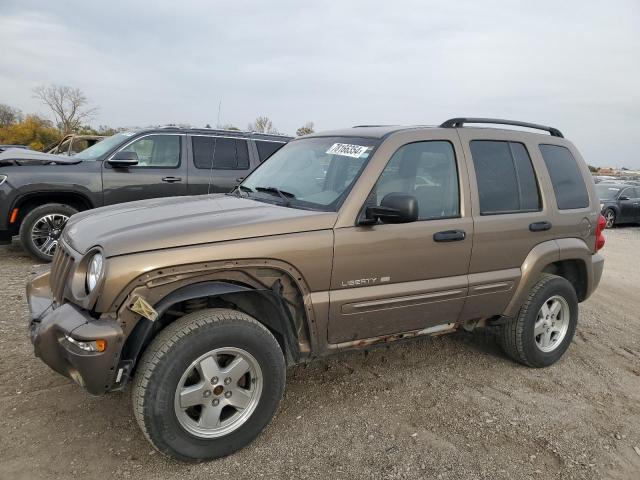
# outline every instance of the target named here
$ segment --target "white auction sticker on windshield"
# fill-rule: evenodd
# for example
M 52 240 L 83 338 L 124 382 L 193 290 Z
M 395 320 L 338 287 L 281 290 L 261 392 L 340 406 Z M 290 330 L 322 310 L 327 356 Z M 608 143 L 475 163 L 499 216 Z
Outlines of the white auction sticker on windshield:
M 349 144 L 335 143 L 326 151 L 326 154 L 339 155 L 351 157 L 356 158 L 360 158 L 372 147 Z

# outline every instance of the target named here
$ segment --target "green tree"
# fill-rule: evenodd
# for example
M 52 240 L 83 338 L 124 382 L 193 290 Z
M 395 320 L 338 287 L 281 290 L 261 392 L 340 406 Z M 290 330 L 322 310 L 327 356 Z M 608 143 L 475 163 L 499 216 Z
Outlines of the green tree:
M 11 144 L 27 145 L 35 150 L 41 150 L 46 146 L 58 141 L 62 136 L 60 131 L 54 127 L 50 121 L 36 115 L 27 115 L 22 122 L 17 123 L 4 127 L 0 127 L 0 143 Z

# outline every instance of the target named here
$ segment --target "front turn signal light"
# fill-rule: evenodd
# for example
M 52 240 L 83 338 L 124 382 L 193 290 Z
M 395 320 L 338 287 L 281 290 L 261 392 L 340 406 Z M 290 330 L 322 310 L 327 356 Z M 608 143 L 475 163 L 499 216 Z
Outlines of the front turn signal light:
M 105 351 L 107 346 L 107 341 L 103 339 L 99 339 L 92 341 L 80 341 L 73 338 L 68 335 L 65 335 L 65 338 L 69 343 L 86 352 L 96 352 L 100 353 Z

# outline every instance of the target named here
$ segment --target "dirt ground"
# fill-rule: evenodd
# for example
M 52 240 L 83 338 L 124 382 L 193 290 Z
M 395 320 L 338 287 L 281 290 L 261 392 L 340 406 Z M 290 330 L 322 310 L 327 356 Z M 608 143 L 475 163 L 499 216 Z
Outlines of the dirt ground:
M 544 371 L 525 368 L 505 358 L 491 339 L 481 334 L 462 334 L 424 339 L 365 352 L 350 353 L 289 370 L 286 394 L 276 417 L 256 441 L 239 453 L 215 462 L 191 465 L 165 459 L 147 444 L 132 415 L 129 391 L 95 399 L 35 359 L 26 333 L 27 315 L 23 284 L 41 268 L 15 244 L 0 249 L 0 479 L 83 478 L 167 479 L 176 478 L 318 478 L 555 479 L 640 479 L 640 227 L 625 227 L 607 231 L 606 266 L 600 289 L 582 306 L 577 336 L 564 359 Z

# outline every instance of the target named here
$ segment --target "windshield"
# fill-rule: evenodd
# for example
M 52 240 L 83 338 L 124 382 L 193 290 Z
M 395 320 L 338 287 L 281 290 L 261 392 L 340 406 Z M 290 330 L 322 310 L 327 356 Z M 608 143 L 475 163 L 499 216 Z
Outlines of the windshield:
M 619 187 L 611 185 L 600 184 L 596 185 L 596 189 L 599 199 L 604 200 L 611 200 L 616 198 L 618 194 L 621 190 Z
M 87 160 L 94 160 L 102 156 L 109 151 L 122 143 L 134 134 L 130 132 L 122 132 L 114 135 L 103 140 L 73 156 L 74 159 Z
M 258 200 L 276 202 L 286 206 L 331 211 L 336 211 L 355 182 L 379 141 L 379 139 L 343 137 L 304 138 L 290 142 L 275 153 L 249 176 L 237 190 L 237 194 L 246 195 Z

